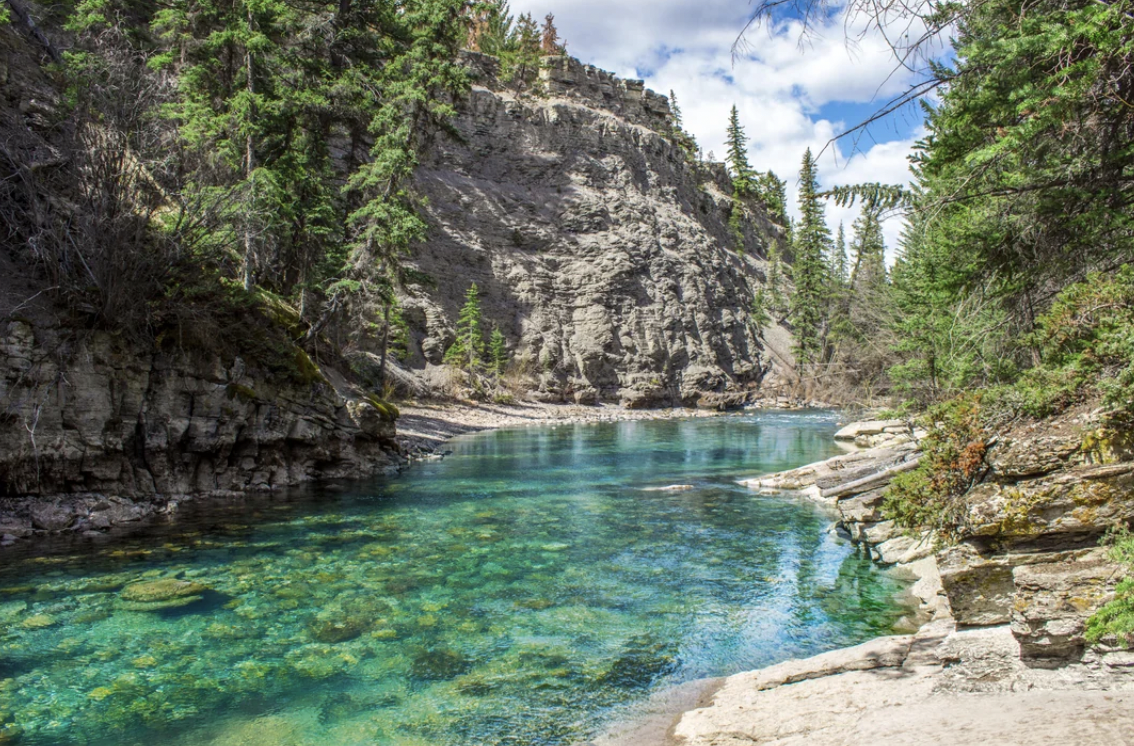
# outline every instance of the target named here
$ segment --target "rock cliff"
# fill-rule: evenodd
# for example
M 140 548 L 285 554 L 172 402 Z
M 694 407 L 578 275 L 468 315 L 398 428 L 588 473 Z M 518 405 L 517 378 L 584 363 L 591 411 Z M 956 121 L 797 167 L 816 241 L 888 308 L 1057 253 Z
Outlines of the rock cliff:
M 359 476 L 396 467 L 394 411 L 382 402 L 361 397 L 344 383 L 321 376 L 309 382 L 291 381 L 246 367 L 243 359 L 143 351 L 104 332 L 78 337 L 65 330 L 14 319 L 0 325 L 0 535 L 21 536 L 37 531 L 100 529 L 148 515 L 165 502 L 180 496 L 280 488 L 313 479 Z M 48 508 L 12 497 L 93 494 L 91 498 L 58 500 Z
M 477 282 L 486 321 L 501 328 L 516 366 L 532 380 L 532 395 L 544 401 L 614 401 L 633 406 L 714 402 L 727 392 L 745 392 L 791 363 L 786 334 L 779 326 L 762 333 L 750 320 L 752 301 L 764 279 L 766 243 L 783 235 L 759 210 L 745 210 L 741 241 L 730 231 L 731 185 L 722 164 L 694 164 L 669 135 L 672 122 L 666 98 L 567 57 L 544 58 L 541 95 L 518 95 L 499 86 L 493 58 L 469 55 L 478 81 L 453 124 L 455 136 L 438 135 L 419 171 L 418 188 L 427 198 L 431 236 L 411 261 L 426 280 L 411 286 L 403 301 L 412 332 L 410 365 L 431 374 L 452 339 L 456 316 L 469 284 Z M 780 340 L 774 353 L 766 342 Z

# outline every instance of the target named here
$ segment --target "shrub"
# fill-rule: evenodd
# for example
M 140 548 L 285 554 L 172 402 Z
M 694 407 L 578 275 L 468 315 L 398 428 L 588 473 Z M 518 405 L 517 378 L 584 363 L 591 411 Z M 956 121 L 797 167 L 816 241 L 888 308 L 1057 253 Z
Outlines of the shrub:
M 1111 543 L 1110 554 L 1111 559 L 1125 566 L 1130 574 L 1120 582 L 1116 588 L 1116 597 L 1100 609 L 1088 619 L 1086 630 L 1086 640 L 1091 643 L 1097 643 L 1112 637 L 1126 646 L 1134 646 L 1134 536 L 1124 529 L 1108 535 L 1107 540 Z
M 980 393 L 963 395 L 932 407 L 923 419 L 929 434 L 922 440 L 923 458 L 917 469 L 894 478 L 885 494 L 884 513 L 905 529 L 931 529 L 948 536 L 959 521 L 960 498 L 983 475 L 986 450 L 986 436 Z

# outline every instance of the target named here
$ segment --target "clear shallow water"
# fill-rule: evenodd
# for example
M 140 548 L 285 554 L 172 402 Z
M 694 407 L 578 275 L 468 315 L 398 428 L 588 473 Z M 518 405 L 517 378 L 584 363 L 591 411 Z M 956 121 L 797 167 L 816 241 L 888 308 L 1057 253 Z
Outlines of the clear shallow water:
M 0 723 L 19 726 L 21 744 L 393 745 L 434 746 L 489 744 L 532 746 L 579 743 L 660 687 L 731 673 L 856 642 L 888 631 L 901 612 L 893 600 L 900 587 L 826 531 L 832 520 L 809 502 L 755 495 L 733 483 L 739 477 L 788 468 L 834 454 L 834 414 L 816 412 L 550 427 L 484 433 L 457 439 L 447 460 L 418 465 L 398 478 L 253 502 L 195 517 L 84 554 L 15 558 L 0 570 Z M 121 593 L 127 583 L 173 577 L 199 582 L 211 589 L 187 607 L 137 612 Z M 691 491 L 649 491 L 671 484 L 693 484 Z

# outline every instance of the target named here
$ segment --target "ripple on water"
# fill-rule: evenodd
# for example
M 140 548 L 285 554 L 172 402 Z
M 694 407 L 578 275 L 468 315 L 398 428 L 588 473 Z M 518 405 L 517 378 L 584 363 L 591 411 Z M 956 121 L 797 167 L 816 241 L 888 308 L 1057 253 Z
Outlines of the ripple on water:
M 576 743 L 660 688 L 850 644 L 887 631 L 900 614 L 893 597 L 900 588 L 827 531 L 831 519 L 810 503 L 755 495 L 734 485 L 735 478 L 786 468 L 833 455 L 831 412 L 677 420 L 496 431 L 457 439 L 446 461 L 423 464 L 399 478 L 215 509 L 94 554 L 28 557 L 0 571 L 0 743 L 61 744 L 225 744 L 509 744 L 529 746 Z M 693 489 L 642 490 L 677 483 Z

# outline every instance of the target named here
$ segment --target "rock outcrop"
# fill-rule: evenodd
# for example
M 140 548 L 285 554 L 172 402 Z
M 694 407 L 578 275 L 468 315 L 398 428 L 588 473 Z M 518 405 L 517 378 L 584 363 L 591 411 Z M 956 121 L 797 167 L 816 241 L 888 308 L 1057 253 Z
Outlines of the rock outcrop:
M 960 628 L 1010 624 L 1023 658 L 1034 664 L 1060 664 L 1081 658 L 1087 650 L 1084 635 L 1086 619 L 1110 599 L 1123 573 L 1097 544 L 1109 528 L 1134 525 L 1134 457 L 1127 434 L 1103 428 L 1098 413 L 1078 411 L 1047 421 L 1019 426 L 996 436 L 986 458 L 988 469 L 983 479 L 960 499 L 961 521 L 952 529 L 955 541 L 946 546 L 930 533 L 914 534 L 900 529 L 882 513 L 885 490 L 894 476 L 917 466 L 920 460 L 915 433 L 872 449 L 839 456 L 825 462 L 744 482 L 757 490 L 798 489 L 836 509 L 839 527 L 881 564 L 900 565 L 934 555 L 955 622 Z M 842 439 L 872 438 L 898 426 L 894 423 L 853 423 L 839 432 Z
M 69 530 L 100 530 L 154 513 L 155 504 L 177 496 L 279 488 L 313 479 L 357 476 L 397 468 L 394 416 L 390 410 L 322 377 L 305 383 L 246 370 L 242 359 L 197 358 L 181 353 L 144 352 L 108 333 L 96 332 L 81 338 L 57 328 L 34 327 L 25 320 L 0 321 L 0 526 L 0 536 Z M 89 499 L 45 502 L 12 499 L 16 496 L 57 496 L 96 492 Z
M 752 300 L 764 281 L 766 245 L 783 234 L 760 211 L 744 208 L 740 241 L 730 228 L 731 183 L 722 165 L 693 163 L 671 136 L 673 124 L 665 98 L 565 56 L 544 59 L 543 96 L 518 95 L 497 83 L 494 58 L 469 55 L 479 80 L 452 123 L 456 136 L 438 134 L 420 168 L 417 187 L 428 199 L 429 239 L 411 261 L 421 278 L 402 299 L 411 334 L 409 366 L 433 372 L 453 338 L 458 309 L 471 282 L 478 285 L 485 321 L 502 329 L 515 365 L 533 381 L 532 396 L 543 401 L 618 402 L 631 406 L 697 405 L 717 408 L 742 404 L 748 391 L 791 367 L 790 336 L 779 326 L 758 330 L 751 320 Z

